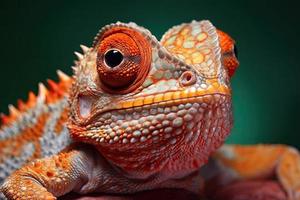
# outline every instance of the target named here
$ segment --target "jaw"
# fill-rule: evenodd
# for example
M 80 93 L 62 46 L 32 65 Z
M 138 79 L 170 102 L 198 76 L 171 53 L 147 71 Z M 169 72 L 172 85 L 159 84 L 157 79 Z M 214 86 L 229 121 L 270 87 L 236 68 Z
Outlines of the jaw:
M 205 163 L 209 156 L 217 147 L 221 145 L 230 131 L 232 123 L 231 108 L 231 99 L 229 95 L 213 94 L 209 94 L 191 98 L 184 99 L 175 103 L 154 104 L 132 108 L 114 110 L 98 115 L 96 119 L 92 124 L 82 127 L 71 124 L 70 129 L 74 138 L 84 142 L 91 143 L 113 164 L 122 170 L 128 176 L 136 178 L 144 178 L 159 172 L 163 171 L 172 176 L 179 176 L 193 171 Z

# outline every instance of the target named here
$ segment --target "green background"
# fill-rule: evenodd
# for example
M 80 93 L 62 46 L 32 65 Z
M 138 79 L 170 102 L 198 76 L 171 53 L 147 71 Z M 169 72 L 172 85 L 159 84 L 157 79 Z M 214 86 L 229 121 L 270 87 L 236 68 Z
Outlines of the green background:
M 37 91 L 37 83 L 50 78 L 57 80 L 55 72 L 58 68 L 70 74 L 70 68 L 75 58 L 73 51 L 80 51 L 79 44 L 90 45 L 99 28 L 105 25 L 119 20 L 124 22 L 133 21 L 149 29 L 155 35 L 160 38 L 165 31 L 172 26 L 195 19 L 197 20 L 208 19 L 218 28 L 230 34 L 238 43 L 240 66 L 232 80 L 235 123 L 232 134 L 227 142 L 233 143 L 284 143 L 300 147 L 300 125 L 299 116 L 300 90 L 299 77 L 300 73 L 299 58 L 300 36 L 299 21 L 299 5 L 291 1 L 213 1 L 203 0 L 161 1 L 118 1 L 114 0 L 98 1 L 21 1 L 2 2 L 0 8 L 1 30 L 0 97 L 0 111 L 7 112 L 7 105 L 11 103 L 15 104 L 18 97 L 25 99 L 29 90 Z

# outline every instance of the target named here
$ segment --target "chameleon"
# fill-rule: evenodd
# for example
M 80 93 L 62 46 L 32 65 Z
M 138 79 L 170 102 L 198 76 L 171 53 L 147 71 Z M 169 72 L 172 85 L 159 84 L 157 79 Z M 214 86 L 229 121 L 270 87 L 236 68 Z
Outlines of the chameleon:
M 71 192 L 82 194 L 96 193 L 109 194 L 128 194 L 162 188 L 181 188 L 192 192 L 206 199 L 206 187 L 209 182 L 222 187 L 237 182 L 260 180 L 276 180 L 284 192 L 283 199 L 300 200 L 300 154 L 296 148 L 281 144 L 235 145 L 223 144 L 229 134 L 233 125 L 233 117 L 230 80 L 239 64 L 235 42 L 229 35 L 218 29 L 208 20 L 179 24 L 168 30 L 159 41 L 145 28 L 133 23 L 116 23 L 104 26 L 96 36 L 91 47 L 81 45 L 83 53 L 74 52 L 78 57 L 73 68 L 73 77 L 58 71 L 59 82 L 48 80 L 48 88 L 40 82 L 38 96 L 31 92 L 26 102 L 19 100 L 17 107 L 10 105 L 8 115 L 1 114 L 2 124 L 0 130 L 0 190 L 6 198 L 14 200 L 37 199 L 53 200 Z

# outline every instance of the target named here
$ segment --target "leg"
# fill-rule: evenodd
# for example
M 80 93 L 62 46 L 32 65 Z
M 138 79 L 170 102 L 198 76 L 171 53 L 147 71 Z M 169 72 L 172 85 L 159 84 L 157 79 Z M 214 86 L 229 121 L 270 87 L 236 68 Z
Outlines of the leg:
M 269 178 L 276 177 L 286 192 L 290 200 L 300 200 L 300 153 L 294 148 L 282 145 L 255 145 L 251 146 L 229 145 L 225 145 L 215 153 L 214 158 L 219 168 L 227 177 L 221 181 L 223 182 L 235 180 L 248 180 Z
M 44 159 L 37 160 L 29 164 L 14 172 L 6 181 L 1 188 L 1 190 L 8 199 L 15 200 L 15 199 L 22 200 L 31 199 L 36 200 L 40 199 L 50 200 L 67 193 L 73 190 L 81 187 L 88 182 L 90 173 L 94 162 L 89 151 L 71 150 L 70 151 Z

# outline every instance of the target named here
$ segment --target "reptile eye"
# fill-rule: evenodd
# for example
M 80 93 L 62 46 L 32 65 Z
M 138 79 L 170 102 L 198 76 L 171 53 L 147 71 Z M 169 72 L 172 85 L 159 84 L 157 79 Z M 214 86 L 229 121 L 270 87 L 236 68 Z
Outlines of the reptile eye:
M 238 59 L 238 50 L 236 45 L 234 45 L 234 49 L 233 47 L 234 53 L 236 58 Z
M 138 32 L 132 29 L 124 27 L 116 27 L 104 32 L 98 43 L 96 46 L 97 50 L 97 70 L 100 81 L 100 87 L 104 90 L 109 93 L 125 94 L 130 92 L 139 87 L 145 79 L 149 71 L 151 63 L 151 46 L 148 40 Z
M 113 68 L 119 65 L 123 60 L 123 56 L 121 52 L 117 50 L 109 50 L 109 51 L 105 53 L 104 57 L 106 65 L 112 68 Z

